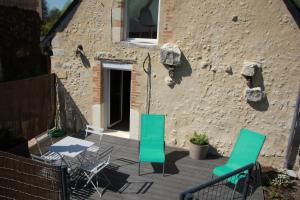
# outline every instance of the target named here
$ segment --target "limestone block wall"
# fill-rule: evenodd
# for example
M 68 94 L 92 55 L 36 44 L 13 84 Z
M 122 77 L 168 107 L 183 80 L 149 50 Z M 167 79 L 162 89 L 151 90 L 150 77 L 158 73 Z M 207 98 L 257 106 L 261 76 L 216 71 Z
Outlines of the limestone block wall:
M 151 58 L 152 73 L 151 77 L 152 87 L 150 113 L 162 113 L 166 115 L 166 141 L 170 145 L 187 148 L 189 138 L 193 131 L 204 132 L 209 136 L 211 145 L 222 155 L 229 155 L 241 127 L 243 127 L 267 134 L 267 139 L 260 159 L 263 164 L 281 167 L 293 114 L 299 84 L 300 66 L 300 42 L 299 27 L 283 1 L 277 0 L 273 1 L 217 0 L 219 1 L 200 0 L 160 0 L 160 13 L 158 45 L 149 47 L 130 44 L 124 41 L 119 42 L 113 41 L 112 11 L 116 3 L 110 0 L 91 0 L 82 2 L 76 12 L 62 31 L 57 33 L 52 42 L 54 55 L 52 59 L 52 71 L 58 74 L 67 96 L 64 106 L 66 120 L 71 131 L 75 120 L 78 128 L 85 122 L 92 123 L 92 107 L 97 99 L 101 105 L 101 93 L 95 85 L 99 71 L 93 69 L 100 64 L 100 60 L 94 59 L 99 52 L 103 52 L 108 59 L 130 59 L 136 62 L 133 72 L 137 74 L 132 86 L 136 91 L 131 100 L 132 112 L 136 116 L 145 111 L 147 77 L 142 68 L 143 62 L 149 52 Z M 261 86 L 265 94 L 264 100 L 259 103 L 246 103 L 244 96 L 244 91 L 247 87 L 246 80 L 240 74 L 244 61 L 260 62 L 261 66 Z M 174 80 L 176 84 L 172 87 L 166 86 L 165 79 L 168 75 L 168 70 L 160 63 L 159 48 L 166 42 L 176 43 L 182 51 L 182 63 L 175 71 Z M 80 43 L 83 47 L 85 58 L 75 56 L 75 50 Z

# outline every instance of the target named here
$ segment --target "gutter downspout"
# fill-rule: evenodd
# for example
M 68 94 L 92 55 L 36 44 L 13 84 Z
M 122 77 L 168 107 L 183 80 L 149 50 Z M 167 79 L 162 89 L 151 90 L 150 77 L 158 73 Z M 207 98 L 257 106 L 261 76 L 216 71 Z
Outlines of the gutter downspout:
M 291 127 L 290 132 L 287 148 L 287 149 L 284 161 L 284 168 L 288 169 L 292 169 L 294 166 L 299 148 L 300 140 L 300 110 L 299 112 L 300 104 L 300 84 L 299 87 L 297 101 L 295 108 L 295 110 Z

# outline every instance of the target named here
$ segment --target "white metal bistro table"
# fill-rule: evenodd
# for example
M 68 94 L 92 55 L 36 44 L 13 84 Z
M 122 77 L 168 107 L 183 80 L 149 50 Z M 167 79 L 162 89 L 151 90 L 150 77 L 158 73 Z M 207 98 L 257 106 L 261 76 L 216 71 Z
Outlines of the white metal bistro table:
M 94 142 L 92 142 L 85 140 L 73 137 L 68 136 L 55 143 L 49 147 L 49 151 L 54 152 L 61 156 L 63 162 L 67 165 L 68 169 L 68 173 L 71 175 L 71 179 L 76 178 L 76 175 L 79 170 L 81 165 L 82 165 L 82 160 L 85 156 L 85 153 L 87 149 L 93 145 L 94 145 Z M 76 159 L 79 161 L 79 167 L 78 165 L 66 160 L 65 157 Z M 79 157 L 80 154 L 84 154 L 80 156 Z
M 57 153 L 63 156 L 74 158 L 80 154 L 93 145 L 94 145 L 94 142 L 92 142 L 88 141 L 73 137 L 68 136 L 55 143 L 49 147 L 49 151 Z

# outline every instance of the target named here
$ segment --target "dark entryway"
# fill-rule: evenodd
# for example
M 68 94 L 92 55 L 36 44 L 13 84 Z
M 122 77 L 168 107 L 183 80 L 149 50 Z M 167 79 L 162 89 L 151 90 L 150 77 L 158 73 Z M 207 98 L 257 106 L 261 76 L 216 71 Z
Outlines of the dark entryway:
M 129 127 L 130 107 L 130 97 L 131 73 L 130 71 L 114 70 L 110 70 L 110 125 L 110 129 L 125 131 L 129 131 Z

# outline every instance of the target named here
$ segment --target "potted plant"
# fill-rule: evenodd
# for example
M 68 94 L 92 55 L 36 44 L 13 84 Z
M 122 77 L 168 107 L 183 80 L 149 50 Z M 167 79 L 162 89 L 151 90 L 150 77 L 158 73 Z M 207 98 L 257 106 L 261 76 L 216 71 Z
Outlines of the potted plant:
M 50 130 L 48 130 L 48 135 L 52 137 L 60 137 L 64 136 L 65 133 L 63 129 L 57 128 L 56 127 Z
M 190 140 L 190 150 L 189 154 L 192 159 L 197 159 L 197 160 L 201 159 L 205 159 L 207 156 L 208 151 L 209 147 L 209 141 L 207 136 L 205 135 L 207 134 L 199 134 L 195 131 L 192 138 Z

